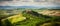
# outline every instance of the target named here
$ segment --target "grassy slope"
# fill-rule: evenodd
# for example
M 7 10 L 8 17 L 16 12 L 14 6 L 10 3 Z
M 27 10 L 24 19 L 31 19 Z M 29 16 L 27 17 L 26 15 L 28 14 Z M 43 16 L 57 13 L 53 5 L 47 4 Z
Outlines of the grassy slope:
M 27 17 L 23 17 L 22 14 L 17 14 L 19 15 L 15 15 L 8 18 L 10 19 L 7 20 L 9 20 L 13 23 L 15 23 L 19 21 L 25 20 L 26 18 Z
M 7 24 L 6 26 L 8 25 L 8 26 L 11 26 L 11 24 L 13 24 L 13 26 L 38 26 L 46 22 L 48 22 L 52 20 L 53 21 L 54 19 L 53 20 L 49 18 L 45 18 L 45 17 L 38 17 L 31 14 L 23 13 L 22 14 L 15 15 L 2 20 L 3 21 L 3 24 L 6 20 L 12 23 L 9 25 Z M 7 22 L 5 23 L 6 24 Z M 59 20 L 59 19 L 57 18 Z M 44 15 L 43 16 L 44 16 Z M 8 19 L 8 20 L 7 19 Z
M 60 10 L 33 10 L 41 14 L 45 15 L 56 16 L 60 16 Z
M 44 18 L 40 19 L 39 17 L 28 14 L 23 14 L 23 15 L 22 14 L 15 15 L 2 20 L 4 25 L 7 23 L 6 20 L 10 23 L 12 23 L 10 25 L 12 24 L 17 26 L 36 26 L 36 24 L 38 24 L 40 22 L 42 23 L 42 22 L 45 22 L 45 19 Z M 4 22 L 6 23 L 4 24 Z M 7 24 L 8 26 L 10 26 Z M 25 16 L 24 15 L 25 15 Z M 24 17 L 23 16 L 24 16 Z M 7 20 L 8 19 L 8 20 Z M 26 20 L 25 19 L 26 19 Z M 24 20 L 24 21 L 23 21 Z
M 22 16 L 22 14 L 18 14 L 18 15 L 11 16 L 7 18 L 2 20 L 2 23 L 4 24 L 5 23 L 6 24 L 6 22 L 5 22 L 6 20 L 9 21 L 11 24 L 13 24 L 19 21 L 22 21 L 26 19 L 27 18 Z M 8 20 L 7 19 L 8 19 Z
M 15 25 L 18 26 L 38 26 L 48 20 L 50 20 L 43 17 L 38 17 L 31 14 L 26 13 L 22 13 L 24 14 L 22 15 L 26 17 L 26 20 L 24 21 L 19 22 Z

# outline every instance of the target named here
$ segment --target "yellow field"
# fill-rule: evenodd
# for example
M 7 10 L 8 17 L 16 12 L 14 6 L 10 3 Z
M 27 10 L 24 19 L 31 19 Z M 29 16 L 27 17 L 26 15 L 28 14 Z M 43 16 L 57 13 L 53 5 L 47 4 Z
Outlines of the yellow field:
M 3 19 L 3 21 L 7 19 L 13 24 L 14 23 L 25 20 L 26 18 L 27 17 L 23 17 L 22 14 L 16 14 L 18 15 L 11 16 L 5 19 Z

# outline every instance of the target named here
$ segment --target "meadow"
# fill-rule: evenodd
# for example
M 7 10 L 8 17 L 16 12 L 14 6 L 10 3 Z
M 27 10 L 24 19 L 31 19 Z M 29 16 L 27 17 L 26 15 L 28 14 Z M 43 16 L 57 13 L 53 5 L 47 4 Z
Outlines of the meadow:
M 60 10 L 53 10 L 45 9 L 47 10 L 34 9 L 24 9 L 26 10 L 20 9 L 16 10 L 12 9 L 14 10 L 0 10 L 1 12 L 0 13 L 0 17 L 1 21 L 0 19 L 1 23 L 0 21 L 1 24 L 0 25 L 3 26 L 60 26 Z

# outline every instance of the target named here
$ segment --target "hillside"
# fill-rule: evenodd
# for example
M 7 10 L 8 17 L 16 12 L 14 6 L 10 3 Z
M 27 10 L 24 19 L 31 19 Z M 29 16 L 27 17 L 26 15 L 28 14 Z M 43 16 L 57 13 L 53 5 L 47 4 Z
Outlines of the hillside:
M 49 10 L 33 10 L 39 13 L 40 14 L 52 16 L 60 16 L 60 10 L 56 10 L 53 9 Z
M 59 24 L 60 23 L 60 17 L 54 16 L 52 16 L 44 15 L 32 10 L 27 10 L 23 11 L 23 12 L 16 15 L 11 16 L 1 20 L 2 22 L 2 26 L 46 26 L 44 25 L 49 26 L 56 26 L 54 25 L 58 26 L 59 25 L 59 26 L 60 26 Z M 58 25 L 55 25 L 57 24 L 58 24 Z

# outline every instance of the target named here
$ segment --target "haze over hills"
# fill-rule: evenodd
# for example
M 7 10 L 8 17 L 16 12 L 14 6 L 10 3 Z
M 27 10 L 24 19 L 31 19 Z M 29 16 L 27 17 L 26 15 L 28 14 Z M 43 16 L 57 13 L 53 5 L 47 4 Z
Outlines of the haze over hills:
M 0 6 L 0 8 L 37 8 L 39 7 L 29 6 Z
M 42 6 L 0 6 L 0 9 L 9 9 L 20 8 L 40 8 L 38 9 L 42 8 L 53 9 L 60 9 L 60 7 L 58 6 L 55 7 L 55 6 L 44 7 Z

